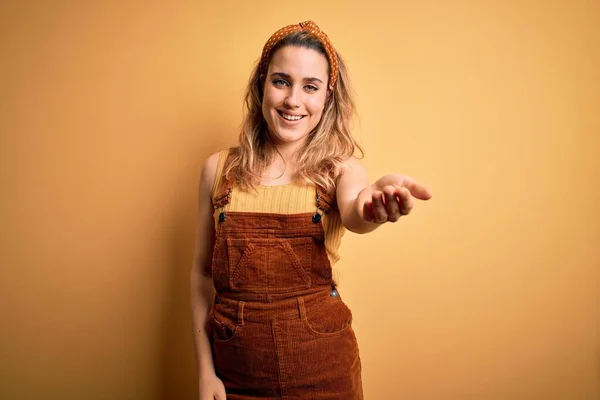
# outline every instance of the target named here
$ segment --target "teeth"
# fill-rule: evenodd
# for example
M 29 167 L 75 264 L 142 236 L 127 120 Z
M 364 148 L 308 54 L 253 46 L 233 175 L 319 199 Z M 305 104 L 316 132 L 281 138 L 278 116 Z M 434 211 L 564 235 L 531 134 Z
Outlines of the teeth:
M 303 117 L 301 116 L 293 116 L 282 113 L 281 112 L 282 117 L 287 120 L 294 121 L 300 120 Z

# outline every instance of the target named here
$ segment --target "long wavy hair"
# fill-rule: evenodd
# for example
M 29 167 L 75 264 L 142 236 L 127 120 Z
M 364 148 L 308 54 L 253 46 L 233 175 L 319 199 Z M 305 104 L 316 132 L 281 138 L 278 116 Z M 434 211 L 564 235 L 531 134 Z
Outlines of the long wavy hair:
M 320 121 L 309 134 L 307 140 L 297 153 L 297 179 L 309 184 L 318 185 L 329 192 L 333 192 L 342 169 L 342 164 L 349 158 L 359 153 L 358 157 L 364 157 L 364 151 L 351 135 L 352 124 L 356 116 L 355 103 L 347 69 L 341 56 L 336 52 L 339 65 L 338 79 L 332 90 L 328 94 Z M 224 172 L 226 176 L 234 175 L 237 184 L 244 190 L 255 188 L 260 182 L 262 173 L 271 163 L 278 152 L 271 144 L 267 124 L 262 113 L 263 94 L 266 76 L 260 74 L 258 62 L 251 75 L 245 93 L 245 113 L 239 136 L 239 145 L 231 149 L 231 161 Z M 270 54 L 267 66 L 278 50 L 286 46 L 296 46 L 315 50 L 328 58 L 323 44 L 305 31 L 291 33 L 276 44 Z

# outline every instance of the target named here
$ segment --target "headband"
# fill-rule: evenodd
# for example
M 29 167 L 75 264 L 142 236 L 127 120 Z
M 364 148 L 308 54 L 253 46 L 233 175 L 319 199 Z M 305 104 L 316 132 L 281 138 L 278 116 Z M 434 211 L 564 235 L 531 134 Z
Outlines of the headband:
M 293 33 L 300 32 L 306 32 L 321 42 L 321 43 L 325 49 L 330 66 L 329 87 L 332 90 L 338 78 L 338 62 L 336 52 L 327 35 L 312 21 L 306 21 L 298 24 L 290 25 L 282 28 L 275 32 L 269 39 L 264 46 L 259 66 L 259 74 L 266 74 L 268 67 L 268 60 L 273 47 L 281 40 Z

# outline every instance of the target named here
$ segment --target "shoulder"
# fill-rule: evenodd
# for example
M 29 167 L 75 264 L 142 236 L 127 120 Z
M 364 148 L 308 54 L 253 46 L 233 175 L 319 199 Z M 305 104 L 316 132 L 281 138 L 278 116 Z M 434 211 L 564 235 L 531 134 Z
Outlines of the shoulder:
M 341 167 L 339 178 L 342 179 L 354 176 L 358 175 L 356 174 L 362 175 L 366 174 L 366 170 L 364 166 L 360 160 L 357 157 L 353 156 L 344 161 Z
M 214 185 L 216 177 L 219 161 L 222 151 L 219 151 L 212 154 L 206 158 L 202 167 L 201 177 L 200 184 L 204 189 L 211 191 Z

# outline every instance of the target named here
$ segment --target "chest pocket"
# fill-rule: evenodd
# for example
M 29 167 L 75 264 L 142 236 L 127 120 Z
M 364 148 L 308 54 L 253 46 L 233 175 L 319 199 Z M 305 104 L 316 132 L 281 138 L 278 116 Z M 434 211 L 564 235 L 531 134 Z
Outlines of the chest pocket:
M 313 238 L 308 237 L 300 238 L 281 238 L 227 239 L 227 251 L 229 271 L 229 285 L 232 290 L 262 293 L 280 293 L 292 290 L 305 289 L 311 287 L 311 262 L 313 243 Z

